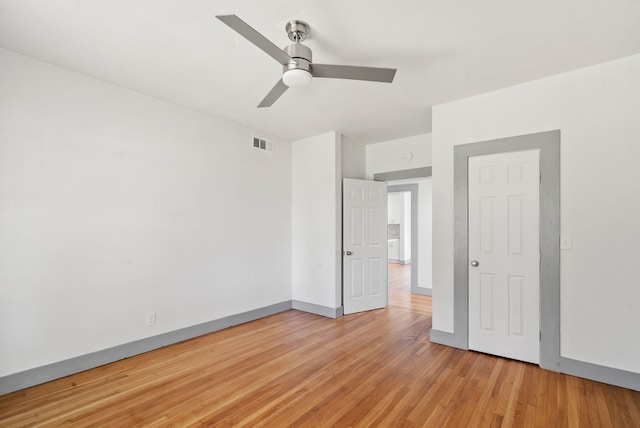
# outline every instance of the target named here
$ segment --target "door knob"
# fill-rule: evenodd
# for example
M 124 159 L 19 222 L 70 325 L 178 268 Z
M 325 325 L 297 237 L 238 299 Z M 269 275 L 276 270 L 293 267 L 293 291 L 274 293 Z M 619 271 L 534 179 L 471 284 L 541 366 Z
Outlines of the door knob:
M 352 255 L 352 252 L 350 251 L 345 251 L 345 254 L 348 255 Z
M 473 267 L 475 267 L 479 266 L 479 262 L 475 260 L 471 261 L 470 265 Z

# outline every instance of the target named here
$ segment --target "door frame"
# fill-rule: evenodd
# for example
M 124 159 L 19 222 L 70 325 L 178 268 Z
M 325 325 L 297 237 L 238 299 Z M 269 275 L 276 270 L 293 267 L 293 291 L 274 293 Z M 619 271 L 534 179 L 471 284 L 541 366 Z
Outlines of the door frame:
M 454 146 L 454 314 L 454 331 L 448 339 L 447 343 L 468 350 L 468 161 L 468 157 L 490 154 L 536 149 L 540 149 L 540 223 L 539 227 L 540 241 L 540 367 L 559 372 L 560 360 L 560 165 L 560 130 L 537 133 Z
M 411 268 L 411 293 L 429 296 L 432 296 L 432 288 L 424 288 L 418 286 L 418 271 L 419 261 L 418 256 L 419 252 L 418 219 L 418 209 L 419 185 L 416 183 L 408 183 L 404 184 L 388 185 L 388 193 L 410 191 L 411 195 L 411 237 L 412 241 L 411 246 L 412 255 Z M 374 181 L 383 181 L 385 182 L 398 180 L 432 178 L 432 166 L 428 167 L 424 167 L 405 170 L 401 170 L 384 172 L 374 174 Z

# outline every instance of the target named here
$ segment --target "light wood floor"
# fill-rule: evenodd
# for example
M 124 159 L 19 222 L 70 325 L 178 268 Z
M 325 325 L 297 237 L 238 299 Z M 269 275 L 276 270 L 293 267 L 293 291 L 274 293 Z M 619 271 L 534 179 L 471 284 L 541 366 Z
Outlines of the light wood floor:
M 432 313 L 431 297 L 414 294 L 410 294 L 411 272 L 410 273 L 411 265 L 403 265 L 395 263 L 388 263 L 388 282 L 389 286 L 388 295 L 388 302 L 389 306 L 407 309 L 417 313 L 431 317 Z
M 344 317 L 334 320 L 292 310 L 41 385 L 0 397 L 0 426 L 89 426 L 112 427 L 145 426 L 176 426 L 349 427 L 353 426 L 418 427 L 536 426 L 541 427 L 640 427 L 640 393 L 543 370 L 533 365 L 455 349 L 430 343 L 431 305 L 429 297 L 400 295 L 403 286 L 391 280 L 388 308 Z

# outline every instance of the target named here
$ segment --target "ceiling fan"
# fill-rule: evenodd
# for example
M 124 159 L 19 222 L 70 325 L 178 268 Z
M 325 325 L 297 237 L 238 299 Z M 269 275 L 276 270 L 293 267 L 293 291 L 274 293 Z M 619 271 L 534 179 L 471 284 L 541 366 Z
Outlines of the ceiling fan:
M 288 22 L 284 28 L 293 44 L 281 49 L 245 22 L 235 15 L 218 15 L 216 17 L 273 58 L 283 66 L 283 76 L 260 103 L 258 107 L 269 107 L 290 87 L 301 87 L 309 85 L 313 77 L 347 79 L 392 83 L 397 69 L 339 65 L 319 64 L 312 63 L 312 54 L 311 49 L 301 43 L 307 38 L 310 28 L 308 24 L 299 20 L 293 20 Z

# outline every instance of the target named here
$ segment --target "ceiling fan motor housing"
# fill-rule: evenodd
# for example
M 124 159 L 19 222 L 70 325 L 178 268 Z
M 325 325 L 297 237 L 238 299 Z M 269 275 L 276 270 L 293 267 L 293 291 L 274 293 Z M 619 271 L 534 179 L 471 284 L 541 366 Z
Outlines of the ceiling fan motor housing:
M 304 45 L 300 43 L 294 43 L 284 48 L 284 50 L 290 57 L 296 61 L 296 63 L 291 63 L 283 65 L 283 72 L 291 69 L 302 69 L 306 71 L 309 71 L 312 60 L 312 54 L 311 49 Z

